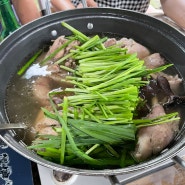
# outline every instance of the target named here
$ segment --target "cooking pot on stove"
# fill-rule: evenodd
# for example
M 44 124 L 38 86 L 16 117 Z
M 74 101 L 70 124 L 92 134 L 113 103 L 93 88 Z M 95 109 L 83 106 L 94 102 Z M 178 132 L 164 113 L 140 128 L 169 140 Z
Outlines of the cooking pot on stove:
M 43 17 L 24 26 L 12 34 L 3 41 L 0 46 L 0 124 L 2 125 L 8 122 L 8 116 L 5 108 L 6 88 L 13 74 L 15 74 L 19 66 L 26 62 L 31 55 L 47 44 L 61 35 L 70 35 L 70 31 L 60 25 L 63 20 L 85 34 L 99 34 L 99 33 L 116 37 L 125 37 L 132 38 L 152 50 L 160 53 L 169 61 L 174 64 L 180 75 L 185 81 L 185 36 L 175 29 L 168 25 L 158 20 L 147 15 L 131 11 L 107 8 L 85 8 L 83 9 L 76 9 L 57 13 Z M 146 162 L 140 164 L 118 169 L 91 170 L 87 169 L 73 168 L 53 163 L 54 162 L 47 161 L 26 148 L 24 143 L 21 138 L 17 137 L 16 130 L 0 131 L 0 138 L 13 149 L 25 157 L 37 163 L 58 171 L 69 173 L 87 175 L 115 175 L 133 172 L 141 169 L 145 169 L 154 166 L 174 157 L 185 147 L 185 124 L 183 124 L 178 135 L 167 149 L 166 149 L 157 157 Z

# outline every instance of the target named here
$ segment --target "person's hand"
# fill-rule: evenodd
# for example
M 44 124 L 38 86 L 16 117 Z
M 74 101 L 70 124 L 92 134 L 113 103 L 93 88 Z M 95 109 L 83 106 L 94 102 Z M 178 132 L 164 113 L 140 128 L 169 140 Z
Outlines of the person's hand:
M 71 1 L 69 0 L 50 0 L 50 1 L 52 5 L 53 10 L 57 12 L 58 11 L 62 11 L 71 9 L 75 9 L 75 7 Z

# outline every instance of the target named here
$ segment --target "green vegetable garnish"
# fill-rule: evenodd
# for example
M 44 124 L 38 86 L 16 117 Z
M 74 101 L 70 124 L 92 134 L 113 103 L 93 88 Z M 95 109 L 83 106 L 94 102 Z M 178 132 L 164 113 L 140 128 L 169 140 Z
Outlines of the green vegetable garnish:
M 31 56 L 31 60 L 30 58 L 28 62 L 26 62 L 26 64 L 16 73 L 19 75 L 21 75 L 25 73 L 25 72 L 35 61 L 42 52 L 42 50 L 40 50 L 34 54 L 32 58 Z

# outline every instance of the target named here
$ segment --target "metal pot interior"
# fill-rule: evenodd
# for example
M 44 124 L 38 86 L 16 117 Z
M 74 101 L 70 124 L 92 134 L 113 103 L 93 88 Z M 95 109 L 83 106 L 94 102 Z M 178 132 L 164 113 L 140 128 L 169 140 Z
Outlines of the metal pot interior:
M 61 26 L 61 21 L 65 21 L 74 27 L 87 34 L 94 34 L 109 35 L 120 38 L 123 37 L 133 38 L 140 43 L 154 51 L 161 53 L 167 60 L 174 64 L 177 70 L 183 79 L 185 78 L 185 37 L 176 30 L 168 25 L 154 18 L 135 12 L 115 9 L 103 8 L 90 8 L 86 9 L 79 9 L 62 12 L 43 17 L 23 27 L 15 32 L 6 39 L 4 41 L 0 46 L 0 79 L 1 83 L 0 88 L 0 120 L 1 124 L 8 122 L 8 116 L 5 107 L 6 89 L 8 84 L 11 79 L 12 75 L 16 73 L 18 67 L 28 60 L 31 55 L 47 44 L 61 35 L 70 35 L 70 32 Z M 15 131 L 1 131 L 1 137 L 9 146 L 22 155 L 35 162 L 53 169 L 70 173 L 89 175 L 108 175 L 128 173 L 149 167 L 163 162 L 175 156 L 184 146 L 184 126 L 183 121 L 182 122 L 182 127 L 178 136 L 170 146 L 156 158 L 140 164 L 124 168 L 118 169 L 92 170 L 72 168 L 56 164 L 45 160 L 35 154 L 31 151 L 27 150 L 23 141 Z M 182 115 L 182 120 L 184 119 L 184 115 Z

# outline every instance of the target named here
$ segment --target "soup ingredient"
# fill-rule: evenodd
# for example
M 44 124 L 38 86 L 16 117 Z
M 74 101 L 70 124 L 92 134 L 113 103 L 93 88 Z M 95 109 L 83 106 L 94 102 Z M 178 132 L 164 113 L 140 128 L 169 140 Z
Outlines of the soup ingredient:
M 41 106 L 45 107 L 50 105 L 48 93 L 53 90 L 55 89 L 55 90 L 59 89 L 58 90 L 62 87 L 71 87 L 72 85 L 66 82 L 62 82 L 61 79 L 63 78 L 62 73 L 54 74 L 56 73 L 51 73 L 51 75 L 47 76 L 42 76 L 37 78 L 33 84 L 33 94 L 34 96 Z M 58 99 L 56 95 L 55 98 L 56 102 L 61 103 L 61 101 L 62 95 L 60 99 L 60 95 L 59 94 Z
M 54 127 L 60 127 L 60 125 L 58 121 L 54 119 L 50 118 L 46 116 L 44 116 L 44 112 L 41 110 L 38 114 L 38 115 L 35 121 L 37 124 L 35 126 L 35 131 L 42 135 L 57 135 L 56 131 L 53 129 L 51 128 Z
M 47 75 L 37 77 L 34 81 L 32 86 L 33 92 L 33 94 L 36 99 L 40 104 L 42 106 L 48 106 L 50 105 L 48 93 L 53 90 L 55 89 L 56 90 L 62 88 L 63 88 L 74 86 L 66 82 L 62 82 L 61 79 L 65 78 L 66 74 L 66 71 L 62 70 L 58 64 L 53 64 L 49 63 L 47 66 L 46 71 L 47 71 Z M 56 102 L 61 103 L 61 98 L 56 96 L 55 98 Z M 42 66 L 42 68 L 44 67 L 46 66 Z
M 155 79 L 157 79 L 158 76 L 162 76 L 166 78 L 173 93 L 175 94 L 179 94 L 180 91 L 181 93 L 182 89 L 181 87 L 182 83 L 182 79 L 177 75 L 179 74 L 173 75 L 171 75 L 161 72 L 158 73 L 150 75 Z
M 23 74 L 31 65 L 31 63 L 32 65 L 34 61 L 35 63 L 35 61 L 41 53 L 42 51 L 43 50 L 39 50 L 39 51 L 35 53 L 31 59 L 27 62 L 26 63 L 17 73 L 19 75 L 23 75 Z
M 133 153 L 134 158 L 139 161 L 143 161 L 147 159 L 149 157 L 157 154 L 169 144 L 172 140 L 176 134 L 178 130 L 178 122 L 176 121 L 169 121 L 168 123 L 164 123 L 164 124 L 150 126 L 144 127 L 139 129 L 137 134 L 138 142 L 137 142 L 135 151 Z M 151 112 L 148 114 L 147 118 L 149 119 L 153 119 L 159 116 L 162 116 L 166 114 L 162 105 L 159 104 L 155 98 L 153 100 L 153 104 Z
M 168 100 L 165 104 L 165 106 L 167 106 L 173 104 L 185 104 L 185 97 L 183 96 L 179 96 L 174 94 L 171 89 L 170 86 L 170 85 L 167 79 L 163 76 L 158 76 L 157 78 L 158 84 L 159 84 L 161 88 L 164 92 L 168 98 Z
M 58 135 L 41 135 L 38 139 L 33 141 L 33 145 L 28 148 L 32 149 L 36 149 L 38 154 L 49 159 L 58 163 L 61 162 L 61 150 L 65 151 L 66 155 L 64 164 L 72 166 L 85 164 L 89 164 L 95 167 L 100 165 L 103 169 L 106 166 L 123 166 L 127 165 L 132 162 L 130 158 L 127 162 L 128 154 L 126 151 L 132 149 L 135 145 L 133 141 L 135 140 L 135 133 L 136 129 L 134 124 L 113 125 L 101 124 L 95 122 L 82 120 L 72 119 L 68 119 L 68 126 L 64 121 L 63 117 L 65 112 L 65 118 L 67 111 L 67 100 L 68 99 L 64 98 L 64 103 L 65 111 L 63 109 L 63 116 L 61 116 L 54 106 L 56 115 L 43 108 L 44 113 L 49 117 L 56 120 L 66 126 L 65 127 L 67 136 L 71 140 L 66 140 L 66 147 L 61 149 L 61 140 L 62 128 L 54 128 Z M 171 114 L 166 117 L 166 115 L 159 118 L 151 119 L 145 119 L 142 124 L 137 122 L 139 128 L 150 124 L 152 125 L 162 123 L 168 120 L 174 120 L 174 116 L 177 114 Z M 108 149 L 109 153 L 106 152 Z M 125 155 L 127 154 L 127 158 Z
M 141 59 L 142 59 L 150 55 L 150 53 L 149 49 L 137 42 L 130 38 L 129 39 L 124 37 L 122 39 L 118 40 L 117 40 L 114 38 L 110 38 L 106 41 L 104 42 L 104 46 L 107 47 L 109 47 L 117 44 L 119 47 L 126 48 L 128 53 L 131 54 L 132 54 L 136 53 L 138 58 Z
M 183 79 L 182 81 L 182 78 L 179 78 L 178 74 L 171 76 L 173 75 L 167 75 L 162 73 L 162 75 L 160 72 L 161 76 L 163 76 L 167 79 L 171 89 L 174 94 L 178 94 L 181 90 L 182 92 L 182 89 L 180 87 L 182 83 Z
M 74 34 L 73 38 L 75 37 L 81 44 L 70 49 L 68 53 L 55 62 L 63 69 L 72 74 L 61 81 L 75 85 L 72 87 L 66 88 L 59 91 L 52 90 L 49 94 L 52 110 L 43 109 L 46 116 L 60 122 L 61 128 L 54 128 L 58 135 L 41 135 L 38 139 L 33 142 L 33 146 L 28 147 L 36 150 L 38 154 L 48 159 L 53 160 L 66 165 L 75 165 L 84 164 L 93 166 L 109 167 L 120 166 L 122 167 L 135 162 L 131 159 L 130 152 L 134 150 L 136 140 L 135 139 L 136 129 L 148 126 L 178 120 L 177 113 L 169 114 L 164 114 L 159 117 L 153 117 L 145 119 L 139 119 L 135 120 L 134 117 L 138 103 L 144 102 L 139 96 L 140 88 L 149 82 L 150 74 L 156 72 L 163 70 L 172 65 L 163 66 L 153 69 L 147 69 L 143 60 L 139 60 L 136 54 L 132 54 L 128 53 L 126 48 L 123 48 L 116 44 L 105 48 L 103 43 L 107 38 L 101 38 L 97 35 L 90 38 L 65 23 L 61 23 L 67 28 L 71 30 Z M 71 59 L 76 61 L 77 66 L 73 69 L 61 64 Z M 55 105 L 53 98 L 58 95 L 64 96 L 62 103 Z M 52 52 L 48 57 L 53 56 Z
M 46 55 L 46 60 L 47 58 L 47 57 L 52 56 L 49 58 L 52 58 L 52 61 L 56 61 L 58 60 L 68 53 L 69 53 L 70 50 L 73 49 L 80 44 L 80 42 L 76 40 L 73 39 L 69 40 L 64 37 L 66 36 L 61 36 L 57 38 L 52 45 L 49 50 L 47 54 Z
M 159 53 L 154 53 L 148 56 L 143 59 L 145 63 L 145 66 L 150 69 L 153 69 L 163 65 L 165 65 L 165 62 L 164 58 L 161 57 Z
M 137 57 L 140 59 L 142 59 L 148 56 L 149 54 L 150 56 L 150 52 L 149 49 L 137 42 L 130 38 L 129 39 L 125 38 L 120 39 L 117 43 L 119 45 L 120 43 L 120 46 L 125 48 L 129 51 L 127 52 L 131 54 L 137 53 Z

